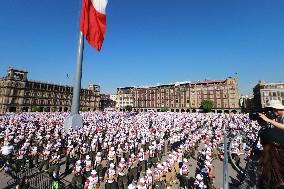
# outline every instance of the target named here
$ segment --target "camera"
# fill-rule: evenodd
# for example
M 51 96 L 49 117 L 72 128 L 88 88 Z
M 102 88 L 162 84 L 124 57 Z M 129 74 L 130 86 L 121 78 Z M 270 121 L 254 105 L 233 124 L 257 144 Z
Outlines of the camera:
M 252 121 L 257 121 L 259 125 L 264 126 L 268 125 L 267 124 L 267 122 L 262 119 L 259 115 L 259 113 L 265 114 L 267 118 L 268 117 L 270 119 L 274 119 L 273 109 L 271 108 L 263 108 L 265 109 L 261 109 L 263 110 L 259 112 L 253 112 L 249 114 L 249 119 L 254 120 Z

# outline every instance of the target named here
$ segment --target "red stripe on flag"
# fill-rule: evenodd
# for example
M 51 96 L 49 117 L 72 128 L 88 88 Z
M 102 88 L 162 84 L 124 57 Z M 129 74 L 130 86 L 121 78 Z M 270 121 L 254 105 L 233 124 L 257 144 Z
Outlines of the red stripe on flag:
M 90 45 L 95 48 L 99 51 L 101 50 L 102 44 L 104 40 L 104 37 L 106 29 L 106 15 L 99 12 L 95 9 L 91 1 L 92 0 L 83 0 L 82 5 L 81 17 L 80 22 L 80 30 L 86 38 Z

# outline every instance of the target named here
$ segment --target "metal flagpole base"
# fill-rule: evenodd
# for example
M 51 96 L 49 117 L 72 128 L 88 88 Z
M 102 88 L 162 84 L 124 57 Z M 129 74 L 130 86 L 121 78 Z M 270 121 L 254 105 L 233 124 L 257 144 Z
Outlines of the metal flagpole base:
M 68 116 L 65 121 L 64 124 L 64 128 L 66 131 L 70 129 L 71 128 L 75 130 L 77 130 L 83 126 L 83 119 L 81 115 L 79 114 L 75 114 Z

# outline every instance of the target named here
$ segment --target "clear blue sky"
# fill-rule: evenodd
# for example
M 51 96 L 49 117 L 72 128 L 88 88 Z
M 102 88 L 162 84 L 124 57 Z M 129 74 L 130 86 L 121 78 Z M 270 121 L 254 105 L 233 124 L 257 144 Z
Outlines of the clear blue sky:
M 107 34 L 100 54 L 86 43 L 84 54 L 82 87 L 86 87 L 91 81 L 100 84 L 103 92 L 115 92 L 117 87 L 130 86 L 149 85 L 179 81 L 194 81 L 206 79 L 223 79 L 238 72 L 240 94 L 246 94 L 251 92 L 253 87 L 259 80 L 274 81 L 284 81 L 284 0 L 278 0 L 142 0 L 109 0 L 107 11 Z M 5 75 L 8 65 L 29 71 L 29 79 L 62 83 L 73 84 L 75 68 L 81 0 L 3 0 L 0 4 L 0 76 Z M 65 76 L 70 75 L 69 79 Z

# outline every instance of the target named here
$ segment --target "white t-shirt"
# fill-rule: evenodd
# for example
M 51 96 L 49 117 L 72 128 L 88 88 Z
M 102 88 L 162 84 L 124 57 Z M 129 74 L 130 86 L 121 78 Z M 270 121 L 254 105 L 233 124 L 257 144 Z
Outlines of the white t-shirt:
M 2 150 L 2 154 L 4 155 L 8 155 L 11 154 L 14 148 L 13 146 L 3 146 L 1 152 Z
M 128 187 L 128 189 L 136 189 L 136 186 L 132 184 L 131 183 Z

